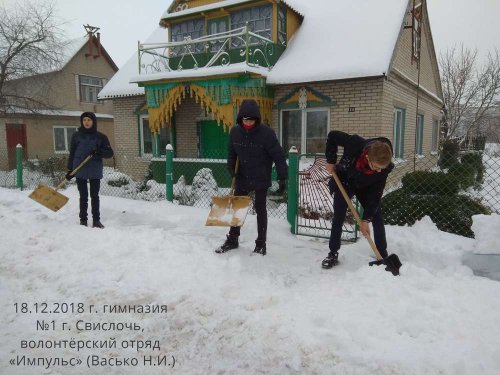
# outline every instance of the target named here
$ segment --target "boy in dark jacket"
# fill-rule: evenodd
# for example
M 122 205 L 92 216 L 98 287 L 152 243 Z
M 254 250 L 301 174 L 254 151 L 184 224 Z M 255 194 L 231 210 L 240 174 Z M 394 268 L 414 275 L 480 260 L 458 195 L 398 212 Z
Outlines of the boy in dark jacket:
M 231 129 L 229 137 L 227 167 L 233 177 L 237 160 L 239 164 L 236 179 L 235 196 L 241 196 L 248 195 L 251 191 L 255 191 L 255 209 L 257 216 L 257 229 L 258 233 L 254 253 L 266 255 L 267 215 L 266 201 L 267 191 L 271 184 L 272 163 L 275 162 L 279 184 L 278 196 L 284 192 L 288 171 L 285 155 L 274 131 L 268 126 L 261 123 L 261 117 L 259 107 L 255 100 L 243 100 L 237 118 L 237 125 Z M 239 246 L 238 240 L 240 233 L 240 227 L 231 227 L 225 243 L 215 253 L 224 253 Z
M 360 230 L 365 237 L 370 236 L 369 223 L 373 225 L 374 241 L 382 257 L 388 257 L 385 230 L 381 210 L 381 199 L 388 175 L 395 166 L 391 163 L 392 155 L 392 146 L 390 141 L 384 137 L 369 139 L 365 139 L 357 135 L 350 135 L 340 131 L 331 131 L 328 135 L 325 154 L 327 161 L 326 168 L 329 173 L 336 172 L 350 198 L 355 194 L 363 208 L 362 224 Z M 329 180 L 330 191 L 334 193 L 334 202 L 333 207 L 334 213 L 329 244 L 330 251 L 328 255 L 322 262 L 322 267 L 328 269 L 338 264 L 338 250 L 340 249 L 342 228 L 347 209 L 347 204 L 333 179 Z M 343 146 L 343 155 L 337 165 L 337 156 L 338 146 Z
M 92 158 L 75 174 L 77 185 L 80 195 L 80 211 L 79 216 L 81 225 L 87 226 L 88 193 L 87 180 L 90 184 L 91 208 L 94 228 L 105 228 L 100 220 L 99 194 L 100 186 L 100 180 L 103 176 L 103 158 L 111 158 L 114 154 L 106 135 L 97 131 L 97 120 L 95 114 L 91 112 L 84 112 L 80 117 L 80 123 L 81 125 L 71 138 L 70 152 L 67 165 L 68 171 L 65 178 L 69 181 L 73 176 L 70 176 L 71 171 L 79 165 L 87 156 L 92 155 Z

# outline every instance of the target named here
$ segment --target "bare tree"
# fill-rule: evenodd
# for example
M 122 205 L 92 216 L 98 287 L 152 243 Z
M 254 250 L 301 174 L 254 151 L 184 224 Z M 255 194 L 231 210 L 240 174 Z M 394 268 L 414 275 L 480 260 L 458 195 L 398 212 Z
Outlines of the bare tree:
M 500 95 L 500 52 L 496 50 L 488 55 L 487 61 L 481 66 L 477 67 L 477 50 L 470 50 L 462 46 L 458 52 L 456 47 L 448 50 L 440 56 L 439 62 L 446 110 L 445 129 L 444 139 L 449 139 L 464 136 L 464 139 L 471 135 L 478 134 L 492 107 L 496 98 Z
M 64 44 L 62 30 L 56 20 L 54 4 L 50 2 L 35 2 L 23 1 L 9 7 L 0 4 L 0 114 L 21 111 L 34 111 L 44 108 L 50 108 L 50 103 L 36 93 L 44 89 L 43 75 L 58 68 L 63 58 Z M 34 82 L 25 78 L 39 75 L 39 79 Z

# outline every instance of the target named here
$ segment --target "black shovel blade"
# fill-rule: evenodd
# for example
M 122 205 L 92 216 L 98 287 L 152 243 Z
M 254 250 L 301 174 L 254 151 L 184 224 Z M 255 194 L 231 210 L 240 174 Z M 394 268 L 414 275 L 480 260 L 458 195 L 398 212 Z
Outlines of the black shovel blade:
M 378 265 L 376 266 L 382 265 L 382 264 L 386 266 L 385 270 L 392 273 L 395 277 L 399 275 L 399 270 L 402 265 L 401 261 L 400 261 L 398 256 L 396 254 L 392 254 L 382 260 L 378 260 L 370 262 L 369 261 L 369 266 Z

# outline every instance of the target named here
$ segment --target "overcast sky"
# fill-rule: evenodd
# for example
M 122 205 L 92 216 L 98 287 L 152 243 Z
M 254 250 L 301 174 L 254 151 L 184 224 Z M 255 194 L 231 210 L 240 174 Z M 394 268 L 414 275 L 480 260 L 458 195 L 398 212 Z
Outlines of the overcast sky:
M 157 26 L 161 16 L 170 4 L 172 0 L 53 0 L 56 6 L 59 18 L 66 21 L 65 28 L 70 39 L 85 35 L 83 24 L 100 27 L 101 39 L 103 45 L 119 67 L 123 65 L 137 48 L 137 40 L 144 41 Z M 455 44 L 464 43 L 466 47 L 477 48 L 482 58 L 495 47 L 500 49 L 500 0 L 427 0 L 432 31 L 437 55 L 443 50 Z M 15 3 L 17 0 L 0 0 L 5 4 Z M 37 2 L 45 0 L 28 0 L 32 2 Z

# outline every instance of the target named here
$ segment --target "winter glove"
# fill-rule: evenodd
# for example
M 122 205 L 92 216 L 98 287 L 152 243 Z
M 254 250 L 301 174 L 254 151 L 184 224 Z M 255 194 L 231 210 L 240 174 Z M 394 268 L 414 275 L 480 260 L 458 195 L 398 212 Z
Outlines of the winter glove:
M 280 196 L 281 196 L 285 193 L 286 189 L 286 181 L 285 179 L 281 179 L 279 180 L 278 181 L 278 186 L 279 186 L 277 191 L 276 191 L 275 195 Z
M 69 181 L 75 176 L 73 175 L 71 175 L 72 170 L 68 170 L 68 171 L 65 176 L 65 178 L 68 182 Z
M 94 156 L 99 154 L 98 149 L 96 148 L 92 150 L 89 154 L 89 156 Z

